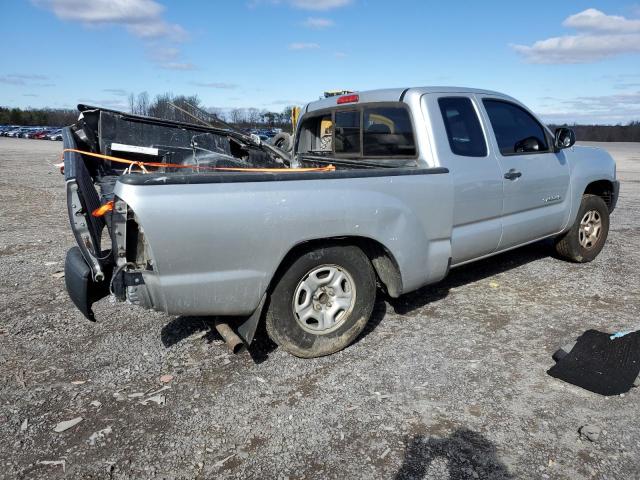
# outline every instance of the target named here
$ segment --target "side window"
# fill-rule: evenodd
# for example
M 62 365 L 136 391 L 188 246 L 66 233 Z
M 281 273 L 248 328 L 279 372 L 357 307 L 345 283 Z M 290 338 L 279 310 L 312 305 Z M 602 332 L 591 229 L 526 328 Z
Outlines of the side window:
M 474 157 L 485 157 L 487 154 L 487 147 L 485 138 L 476 112 L 470 99 L 466 97 L 447 97 L 438 99 L 439 106 L 445 126 L 451 150 L 455 155 Z
M 548 142 L 544 129 L 535 118 L 519 106 L 505 101 L 484 99 L 483 102 L 491 123 L 501 154 L 508 155 L 523 153 L 544 152 L 549 150 Z
M 335 114 L 335 153 L 353 153 L 360 154 L 360 111 L 352 110 L 354 111 L 337 111 Z
M 397 107 L 364 108 L 363 143 L 363 153 L 364 157 L 385 156 L 405 156 L 410 157 L 415 156 L 416 150 L 412 125 L 408 112 L 405 108 Z

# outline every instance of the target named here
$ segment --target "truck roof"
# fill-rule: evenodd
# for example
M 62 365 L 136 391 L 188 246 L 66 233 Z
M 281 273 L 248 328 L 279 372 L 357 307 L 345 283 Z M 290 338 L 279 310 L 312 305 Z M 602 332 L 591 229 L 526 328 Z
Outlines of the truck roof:
M 465 87 L 445 86 L 427 86 L 423 87 L 397 88 L 362 91 L 356 91 L 352 93 L 359 96 L 359 103 L 378 102 L 395 102 L 399 101 L 408 94 L 415 95 L 420 95 L 430 93 L 451 93 L 482 94 L 497 95 L 508 98 L 507 96 L 498 92 L 482 89 L 477 89 Z M 338 97 L 333 97 L 323 98 L 319 100 L 308 103 L 304 110 L 305 113 L 332 107 L 336 107 L 336 101 Z

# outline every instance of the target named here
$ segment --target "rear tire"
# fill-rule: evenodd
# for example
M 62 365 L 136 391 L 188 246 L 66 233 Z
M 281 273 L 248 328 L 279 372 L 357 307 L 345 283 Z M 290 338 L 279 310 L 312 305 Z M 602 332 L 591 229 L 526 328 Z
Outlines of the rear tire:
M 556 250 L 559 255 L 567 260 L 579 263 L 585 263 L 594 260 L 602 250 L 607 239 L 610 223 L 608 207 L 602 198 L 596 195 L 584 194 L 576 219 L 571 229 L 556 240 Z
M 273 139 L 272 144 L 276 147 L 283 151 L 288 152 L 292 150 L 293 144 L 292 140 L 291 135 L 285 132 L 283 132 L 276 135 Z
M 269 337 L 283 349 L 297 357 L 311 358 L 329 355 L 345 348 L 355 340 L 365 327 L 373 310 L 376 292 L 376 277 L 369 258 L 356 246 L 340 246 L 336 245 L 320 248 L 304 253 L 292 262 L 277 282 L 271 293 L 266 314 L 266 327 Z

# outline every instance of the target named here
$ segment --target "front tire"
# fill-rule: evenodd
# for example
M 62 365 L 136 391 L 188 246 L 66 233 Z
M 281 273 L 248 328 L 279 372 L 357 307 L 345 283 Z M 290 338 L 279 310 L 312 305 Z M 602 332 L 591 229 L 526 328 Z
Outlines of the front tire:
M 602 198 L 596 195 L 584 194 L 575 222 L 571 229 L 556 240 L 556 251 L 562 257 L 573 262 L 584 263 L 594 260 L 602 250 L 607 239 L 610 223 L 608 207 Z
M 363 330 L 373 310 L 376 292 L 376 277 L 369 259 L 358 247 L 336 245 L 316 249 L 303 254 L 293 261 L 277 282 L 271 294 L 266 316 L 266 327 L 269 337 L 282 348 L 293 355 L 304 358 L 312 358 L 328 355 L 343 349 L 353 342 Z

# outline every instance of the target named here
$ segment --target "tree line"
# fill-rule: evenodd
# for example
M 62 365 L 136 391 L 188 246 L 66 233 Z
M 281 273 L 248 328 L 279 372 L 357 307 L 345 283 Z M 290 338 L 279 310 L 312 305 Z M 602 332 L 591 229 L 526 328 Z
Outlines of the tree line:
M 186 96 L 169 93 L 159 94 L 152 100 L 146 91 L 138 94 L 130 94 L 128 98 L 128 106 L 131 113 L 165 119 L 193 123 L 205 122 L 215 124 L 217 120 L 230 124 L 238 128 L 281 128 L 287 130 L 291 130 L 291 116 L 292 106 L 288 106 L 281 112 L 275 112 L 264 109 L 250 108 L 234 108 L 228 109 L 205 107 L 197 95 Z
M 76 121 L 78 117 L 78 110 L 45 108 L 39 109 L 27 109 L 0 107 L 0 125 L 40 126 L 50 126 L 54 127 L 70 125 Z
M 171 93 L 163 93 L 151 98 L 147 92 L 136 94 L 130 94 L 127 99 L 128 112 L 134 114 L 154 117 L 169 120 L 200 124 L 204 122 L 215 125 L 217 120 L 230 124 L 237 128 L 279 128 L 290 131 L 292 106 L 288 106 L 281 112 L 270 111 L 265 109 L 249 108 L 206 108 L 197 95 L 175 95 Z M 74 123 L 78 117 L 78 111 L 74 109 L 32 108 L 25 109 L 4 107 L 0 107 L 0 125 L 43 126 L 66 126 Z
M 626 125 L 561 125 L 573 129 L 576 135 L 576 140 L 581 141 L 610 142 L 640 142 L 640 121 L 633 121 Z M 554 131 L 557 126 L 550 124 L 550 128 Z
M 175 95 L 171 93 L 164 93 L 151 98 L 147 92 L 136 94 L 131 94 L 128 98 L 128 109 L 130 113 L 177 121 L 192 123 L 208 123 L 215 124 L 217 120 L 231 124 L 237 128 L 279 128 L 290 131 L 292 105 L 279 112 L 253 108 L 206 108 L 197 95 Z M 4 107 L 0 107 L 0 125 L 49 126 L 63 126 L 72 124 L 78 119 L 78 110 L 46 108 L 37 109 L 29 108 L 25 109 Z M 566 125 L 575 131 L 577 140 L 582 141 L 617 142 L 640 142 L 640 121 L 634 121 L 626 125 Z M 558 125 L 550 125 L 551 130 L 555 129 Z

